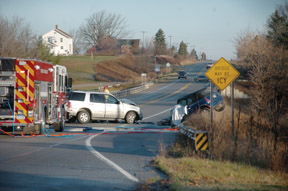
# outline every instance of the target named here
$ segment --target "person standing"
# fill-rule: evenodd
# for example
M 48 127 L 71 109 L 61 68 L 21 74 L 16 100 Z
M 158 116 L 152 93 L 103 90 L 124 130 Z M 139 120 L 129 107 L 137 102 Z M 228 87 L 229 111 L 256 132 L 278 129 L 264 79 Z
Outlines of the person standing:
M 109 97 L 109 95 L 106 95 L 110 93 L 110 91 L 109 91 L 107 86 L 104 87 L 104 92 L 107 93 L 103 96 L 105 96 L 106 103 Z
M 104 87 L 104 92 L 106 93 L 110 93 L 107 86 Z
M 188 114 L 187 110 L 187 106 L 183 106 L 183 105 L 178 104 L 174 106 L 172 110 L 172 116 L 171 120 L 172 118 L 171 124 L 172 128 L 174 126 L 178 127 L 182 122 L 184 118 L 184 116 Z

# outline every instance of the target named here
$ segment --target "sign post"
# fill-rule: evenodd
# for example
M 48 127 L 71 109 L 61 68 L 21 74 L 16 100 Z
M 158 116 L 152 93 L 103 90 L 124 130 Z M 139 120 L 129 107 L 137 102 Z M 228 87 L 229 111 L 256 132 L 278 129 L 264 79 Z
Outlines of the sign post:
M 145 73 L 141 73 L 142 83 L 142 84 L 146 84 L 146 78 L 147 74 Z
M 166 66 L 168 68 L 168 72 L 170 75 L 170 63 L 167 63 Z
M 232 87 L 231 87 L 233 94 L 231 95 L 232 115 L 232 137 L 234 138 L 234 91 L 234 87 L 233 82 L 240 74 L 231 64 L 222 57 L 204 74 L 210 79 L 211 83 L 213 82 L 220 90 L 224 90 L 232 81 Z M 210 101 L 211 105 L 213 103 L 212 98 L 213 100 L 213 96 L 212 96 Z M 211 92 L 213 91 L 212 84 L 211 86 Z M 211 119 L 213 121 L 212 114 L 211 115 Z M 213 124 L 212 121 L 211 122 L 210 124 Z

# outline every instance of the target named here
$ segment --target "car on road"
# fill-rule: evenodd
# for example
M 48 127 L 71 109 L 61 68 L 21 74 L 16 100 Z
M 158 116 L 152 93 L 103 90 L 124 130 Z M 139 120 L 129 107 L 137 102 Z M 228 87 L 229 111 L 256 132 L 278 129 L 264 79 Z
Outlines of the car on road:
M 207 62 L 206 69 L 207 69 L 211 68 L 214 64 L 214 62 L 209 62 L 208 64 Z
M 188 115 L 193 113 L 199 111 L 205 112 L 210 110 L 210 89 L 208 86 L 197 91 L 183 97 L 177 100 L 177 104 L 187 106 L 187 111 Z M 213 94 L 213 109 L 219 112 L 224 110 L 225 108 L 224 100 L 220 93 L 219 93 L 216 91 L 214 91 Z
M 105 120 L 112 121 L 125 120 L 126 123 L 133 124 L 138 120 L 142 120 L 143 116 L 140 108 L 134 102 L 127 99 L 118 99 L 113 95 L 109 93 L 102 92 L 82 91 L 71 91 L 68 98 L 67 110 L 69 117 L 70 121 L 74 121 L 77 119 L 78 122 L 82 124 L 90 122 L 92 120 Z
M 181 78 L 187 79 L 187 73 L 184 71 L 179 71 L 178 74 L 178 79 L 182 79 Z
M 209 80 L 206 75 L 200 75 L 196 77 L 195 76 L 194 81 L 199 82 L 208 82 Z

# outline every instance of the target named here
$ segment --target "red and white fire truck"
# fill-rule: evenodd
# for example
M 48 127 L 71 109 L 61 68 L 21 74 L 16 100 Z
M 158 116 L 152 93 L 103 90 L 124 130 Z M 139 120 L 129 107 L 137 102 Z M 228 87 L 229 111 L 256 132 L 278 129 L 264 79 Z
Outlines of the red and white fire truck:
M 28 134 L 32 133 L 39 134 L 46 128 L 47 128 L 52 124 L 55 131 L 63 131 L 66 117 L 65 105 L 68 99 L 67 91 L 68 89 L 68 80 L 66 67 L 32 59 L 8 58 L 0 58 L 0 128 L 4 130 L 13 129 L 13 133 L 21 132 L 24 134 Z

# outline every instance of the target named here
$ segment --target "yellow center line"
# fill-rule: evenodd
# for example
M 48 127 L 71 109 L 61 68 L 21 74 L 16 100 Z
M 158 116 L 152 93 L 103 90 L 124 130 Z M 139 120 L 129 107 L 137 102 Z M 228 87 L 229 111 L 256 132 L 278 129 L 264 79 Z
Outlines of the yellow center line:
M 139 105 L 140 107 L 146 105 L 154 103 L 159 101 L 163 99 L 165 99 L 174 95 L 182 91 L 187 88 L 188 88 L 188 86 L 192 85 L 188 83 L 189 84 L 187 84 L 183 87 L 176 91 L 163 97 L 159 98 L 158 99 L 149 101 L 141 105 Z
M 154 103 L 163 99 L 165 99 L 174 95 L 182 91 L 192 84 L 189 83 L 185 85 L 185 86 L 178 90 L 166 96 L 159 98 L 155 100 L 149 101 L 143 104 L 139 105 L 140 107 L 146 105 Z M 202 74 L 205 69 L 205 67 L 203 67 L 203 68 L 198 74 L 198 75 Z

